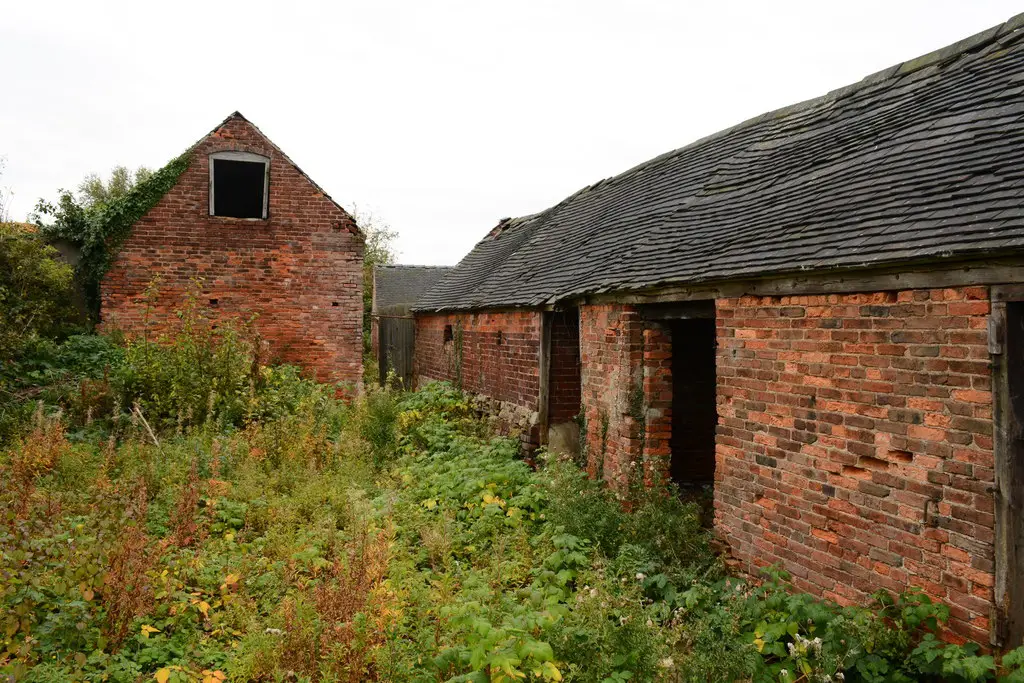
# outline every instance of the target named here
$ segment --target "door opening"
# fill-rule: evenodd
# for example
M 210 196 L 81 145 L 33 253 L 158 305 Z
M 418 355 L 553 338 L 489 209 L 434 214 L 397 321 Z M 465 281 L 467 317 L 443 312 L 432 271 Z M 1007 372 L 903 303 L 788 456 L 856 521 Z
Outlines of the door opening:
M 579 311 L 576 307 L 548 313 L 549 335 L 548 381 L 547 432 L 546 442 L 550 450 L 572 456 L 580 454 L 580 434 L 577 420 L 581 407 L 581 380 Z
M 716 391 L 716 332 L 714 318 L 672 320 L 670 324 L 672 343 L 672 412 L 670 478 L 683 489 L 697 490 L 707 488 L 713 484 L 715 467 L 715 437 L 717 422 Z

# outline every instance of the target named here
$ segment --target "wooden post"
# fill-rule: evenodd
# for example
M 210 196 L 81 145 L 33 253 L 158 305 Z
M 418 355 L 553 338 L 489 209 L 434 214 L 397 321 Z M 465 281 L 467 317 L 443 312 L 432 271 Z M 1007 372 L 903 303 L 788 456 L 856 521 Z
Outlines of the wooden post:
M 539 353 L 539 398 L 538 402 L 539 420 L 539 445 L 544 446 L 548 441 L 550 390 L 551 329 L 552 325 L 552 313 L 545 311 L 540 312 L 541 322 Z
M 991 641 L 994 646 L 1007 649 L 1019 646 L 1024 640 L 1024 521 L 1024 389 L 1024 305 L 1021 301 L 1019 288 L 993 288 L 992 309 L 989 326 L 989 349 L 992 360 L 994 440 L 995 581 L 994 592 L 995 610 Z
M 1001 647 L 1007 642 L 1012 591 L 1012 536 L 1011 529 L 1013 522 L 1010 504 L 1012 493 L 1008 437 L 1008 424 L 1012 411 L 1010 404 L 1006 346 L 1006 303 L 993 301 L 988 331 L 990 356 L 992 360 L 994 447 L 994 467 L 995 559 L 995 615 L 991 636 L 992 646 Z

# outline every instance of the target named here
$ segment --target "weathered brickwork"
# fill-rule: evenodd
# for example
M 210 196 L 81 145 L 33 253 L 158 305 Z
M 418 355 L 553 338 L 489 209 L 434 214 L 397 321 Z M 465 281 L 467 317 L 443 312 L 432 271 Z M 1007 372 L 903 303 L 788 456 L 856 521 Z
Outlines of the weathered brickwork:
M 635 307 L 613 304 L 581 307 L 580 342 L 583 410 L 585 419 L 584 445 L 590 474 L 617 486 L 626 485 L 632 469 L 642 467 L 648 476 L 656 471 L 664 475 L 668 457 L 671 426 L 671 343 L 667 330 L 657 323 L 643 321 Z
M 655 322 L 646 322 L 644 330 L 643 394 L 644 398 L 644 445 L 643 459 L 648 480 L 655 473 L 662 478 L 668 477 L 671 454 L 673 384 L 672 379 L 672 337 L 669 329 L 662 324 Z
M 950 606 L 953 633 L 983 642 L 988 638 L 993 596 L 993 470 L 991 373 L 987 346 L 988 294 L 985 287 L 862 294 L 724 299 L 716 302 L 718 426 L 715 483 L 716 527 L 746 571 L 776 563 L 791 572 L 796 587 L 843 603 L 866 602 L 880 587 L 896 592 L 917 586 Z M 641 467 L 647 477 L 667 474 L 672 452 L 672 333 L 669 325 L 645 319 L 637 306 L 611 304 L 580 307 L 579 344 L 584 447 L 590 473 L 620 487 Z M 475 314 L 417 316 L 416 376 L 459 381 L 456 358 L 461 347 L 461 381 L 465 388 L 536 419 L 540 312 L 498 312 Z M 560 335 L 567 337 L 552 320 L 552 390 Z M 453 340 L 444 343 L 444 326 L 451 325 Z
M 526 445 L 534 446 L 539 443 L 539 418 L 538 414 L 540 377 L 539 362 L 541 315 L 539 311 L 520 310 L 462 314 L 416 315 L 416 346 L 414 362 L 414 376 L 417 387 L 430 380 L 447 380 L 478 397 L 481 409 L 497 418 L 498 424 L 510 433 L 518 433 Z
M 211 315 L 220 320 L 257 316 L 256 326 L 272 359 L 301 365 L 321 380 L 344 383 L 357 392 L 362 378 L 362 275 L 363 237 L 349 215 L 333 203 L 249 122 L 236 114 L 194 147 L 192 163 L 176 184 L 135 226 L 101 285 L 101 313 L 104 324 L 138 334 L 145 314 L 144 292 L 153 280 L 159 277 L 159 296 L 148 317 L 156 332 L 171 325 L 195 281 L 201 293 L 198 304 L 210 307 Z M 256 153 L 270 158 L 268 219 L 263 221 L 209 216 L 209 153 L 229 150 Z
M 952 630 L 983 643 L 988 637 L 993 596 L 993 440 L 991 380 L 986 328 L 989 303 L 986 287 L 823 296 L 724 299 L 717 302 L 719 419 L 715 491 L 716 525 L 738 558 L 750 568 L 779 563 L 792 573 L 796 587 L 845 603 L 862 602 L 881 587 L 896 592 L 915 585 L 950 605 Z

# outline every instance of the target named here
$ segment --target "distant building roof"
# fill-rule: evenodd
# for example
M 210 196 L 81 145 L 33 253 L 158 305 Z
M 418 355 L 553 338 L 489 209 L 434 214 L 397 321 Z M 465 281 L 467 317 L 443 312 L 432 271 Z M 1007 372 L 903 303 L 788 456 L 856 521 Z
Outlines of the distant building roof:
M 1024 37 L 1024 14 L 1004 24 L 917 59 L 887 69 L 820 98 L 768 113 L 649 161 L 622 174 L 583 189 L 542 213 L 501 222 L 434 288 L 416 302 L 417 311 L 541 305 L 585 294 L 712 282 L 840 268 L 860 268 L 962 258 L 1024 250 Z
M 374 280 L 373 314 L 406 313 L 415 301 L 438 282 L 446 274 L 451 271 L 451 266 L 381 265 L 374 268 L 373 276 Z

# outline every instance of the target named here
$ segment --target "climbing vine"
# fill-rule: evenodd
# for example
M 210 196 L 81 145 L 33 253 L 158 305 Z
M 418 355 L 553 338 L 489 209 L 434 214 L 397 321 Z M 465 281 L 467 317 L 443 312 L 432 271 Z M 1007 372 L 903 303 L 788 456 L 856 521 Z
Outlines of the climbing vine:
M 125 196 L 97 209 L 86 209 L 76 203 L 71 192 L 62 191 L 58 206 L 42 201 L 37 206 L 38 214 L 51 216 L 54 220 L 53 224 L 39 226 L 49 236 L 68 240 L 80 246 L 81 254 L 76 275 L 83 284 L 92 316 L 96 318 L 99 310 L 99 289 L 101 281 L 110 268 L 133 225 L 159 201 L 177 182 L 180 176 L 189 166 L 192 156 L 189 149 L 128 191 Z

